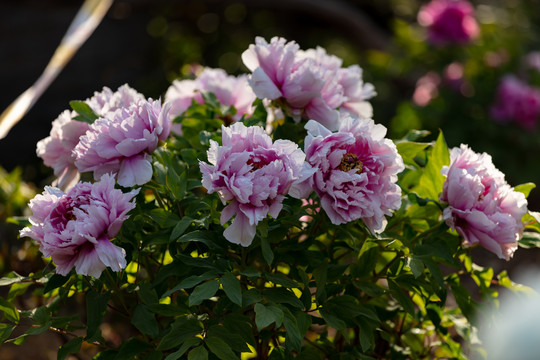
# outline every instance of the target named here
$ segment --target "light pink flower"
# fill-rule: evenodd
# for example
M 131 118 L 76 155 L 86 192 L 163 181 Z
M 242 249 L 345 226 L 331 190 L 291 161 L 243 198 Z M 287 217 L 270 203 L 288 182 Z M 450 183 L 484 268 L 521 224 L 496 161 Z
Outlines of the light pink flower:
M 432 100 L 438 96 L 438 88 L 441 82 L 440 76 L 434 71 L 431 71 L 417 80 L 416 84 L 416 88 L 413 94 L 413 102 L 419 106 L 427 106 Z
M 193 100 L 200 104 L 205 102 L 200 92 L 211 92 L 215 94 L 221 105 L 229 106 L 233 106 L 237 111 L 233 118 L 234 122 L 240 120 L 244 115 L 248 116 L 252 114 L 253 110 L 252 104 L 256 97 L 247 81 L 247 75 L 241 75 L 237 77 L 228 75 L 224 70 L 220 69 L 205 68 L 199 76 L 194 80 L 175 80 L 169 88 L 165 96 L 166 102 L 171 102 L 170 114 L 172 118 L 181 115 L 191 105 Z
M 93 96 L 85 101 L 96 114 L 101 117 L 110 112 L 113 112 L 121 108 L 128 108 L 133 104 L 145 99 L 143 95 L 139 93 L 128 85 L 125 84 L 121 86 L 114 93 L 109 87 L 103 87 L 102 92 L 94 92 Z
M 475 153 L 464 144 L 460 148 L 452 148 L 450 165 L 442 167 L 441 172 L 446 178 L 440 200 L 449 204 L 442 214 L 447 224 L 458 232 L 470 244 L 480 244 L 503 259 L 509 260 L 517 248 L 517 241 L 521 238 L 524 227 L 521 219 L 527 211 L 527 201 L 522 193 L 516 192 L 506 182 L 503 174 L 493 165 L 491 157 L 487 153 L 479 154 Z
M 211 141 L 211 146 L 207 153 L 210 164 L 203 162 L 198 163 L 203 176 L 202 184 L 210 193 L 217 192 L 224 204 L 228 202 L 221 214 L 221 223 L 224 224 L 235 215 L 234 221 L 224 232 L 225 238 L 230 242 L 244 246 L 249 246 L 255 235 L 257 223 L 269 215 L 276 218 L 282 209 L 282 201 L 293 183 L 305 175 L 304 161 L 305 156 L 295 143 L 287 140 L 276 140 L 273 144 L 271 139 L 261 127 L 246 127 L 243 123 L 237 122 L 228 127 L 222 126 L 222 146 L 218 145 L 215 141 Z
M 295 191 L 304 196 L 313 188 L 321 200 L 321 205 L 333 224 L 343 224 L 360 218 L 372 233 L 383 232 L 387 222 L 385 215 L 391 215 L 391 210 L 399 209 L 401 202 L 401 189 L 396 183 L 398 173 L 404 169 L 403 161 L 392 141 L 385 138 L 386 128 L 381 125 L 375 125 L 373 120 L 354 118 L 348 115 L 342 118 L 339 131 L 334 133 L 311 119 L 306 125 L 308 134 L 305 140 L 306 161 L 312 166 L 315 171 L 312 177 L 307 181 L 295 184 Z
M 65 110 L 53 121 L 50 136 L 38 142 L 36 152 L 39 157 L 43 159 L 45 165 L 52 167 L 57 178 L 53 183 L 53 186 L 57 186 L 64 190 L 70 188 L 78 182 L 80 177 L 78 170 L 74 164 L 75 158 L 72 152 L 79 141 L 80 136 L 84 135 L 89 127 L 88 123 L 71 119 L 77 114 L 68 110 Z
M 121 108 L 112 113 L 108 113 L 94 122 L 75 148 L 74 152 L 76 156 L 75 164 L 80 172 L 92 171 L 95 179 L 99 179 L 103 174 L 112 173 L 116 175 L 118 184 L 127 187 L 144 184 L 150 180 L 152 176 L 151 153 L 156 149 L 159 141 L 164 141 L 168 136 L 170 131 L 169 104 L 165 104 L 162 109 L 160 100 L 154 101 L 150 99 L 149 101 L 143 100 L 126 108 Z
M 496 120 L 504 123 L 514 121 L 527 130 L 534 130 L 537 126 L 540 116 L 540 89 L 528 85 L 514 76 L 509 75 L 502 78 L 497 91 L 496 102 L 491 109 L 491 114 Z
M 431 43 L 436 45 L 455 44 L 462 44 L 467 43 L 477 38 L 480 32 L 480 29 L 474 15 L 474 8 L 467 0 L 434 0 L 420 8 L 418 15 L 418 23 L 428 29 L 428 39 Z
M 297 121 L 301 118 L 315 120 L 332 130 L 336 130 L 339 126 L 339 111 L 345 111 L 358 116 L 366 117 L 371 116 L 372 108 L 365 100 L 375 95 L 372 84 L 363 84 L 361 77 L 362 73 L 358 66 L 342 68 L 342 60 L 335 56 L 327 54 L 325 50 L 321 48 L 302 51 L 294 41 L 288 42 L 282 38 L 274 37 L 269 44 L 263 38 L 257 37 L 255 42 L 242 55 L 243 62 L 252 72 L 249 82 L 258 98 L 278 101 L 281 106 L 285 105 L 289 112 Z
M 104 175 L 99 183 L 77 183 L 67 194 L 56 188 L 47 187 L 42 195 L 38 195 L 30 202 L 29 206 L 33 213 L 29 219 L 31 226 L 20 231 L 20 236 L 27 236 L 37 241 L 44 257 L 50 257 L 57 266 L 56 273 L 66 276 L 74 267 L 77 274 L 99 277 L 102 272 L 106 267 L 110 267 L 113 271 L 119 271 L 126 266 L 125 251 L 111 242 L 119 231 L 124 221 L 129 217 L 128 212 L 135 207 L 135 203 L 131 201 L 140 190 L 134 190 L 128 193 L 123 193 L 119 190 L 114 188 L 115 182 L 112 176 Z

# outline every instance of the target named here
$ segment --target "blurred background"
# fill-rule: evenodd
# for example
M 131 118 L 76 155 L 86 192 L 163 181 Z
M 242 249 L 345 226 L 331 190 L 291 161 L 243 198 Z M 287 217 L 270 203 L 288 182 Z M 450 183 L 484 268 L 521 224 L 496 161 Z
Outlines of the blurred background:
M 126 83 L 149 97 L 156 98 L 163 96 L 173 79 L 192 77 L 198 65 L 224 69 L 232 75 L 247 72 L 240 57 L 258 35 L 268 39 L 276 35 L 296 41 L 303 50 L 319 46 L 344 60 L 344 66 L 359 64 L 364 70 L 363 79 L 375 86 L 378 95 L 371 100 L 375 122 L 386 125 L 393 140 L 403 138 L 410 129 L 426 129 L 432 133 L 425 140 L 434 139 L 441 128 L 450 148 L 465 143 L 477 152 L 487 152 L 512 186 L 527 182 L 540 183 L 540 136 L 537 124 L 540 118 L 540 1 L 498 0 L 471 1 L 480 34 L 465 43 L 436 44 L 430 40 L 427 29 L 418 22 L 418 13 L 427 1 L 409 0 L 116 0 L 98 28 L 29 112 L 0 143 L 0 274 L 13 270 L 25 275 L 43 267 L 40 255 L 27 239 L 17 240 L 18 226 L 5 221 L 8 217 L 25 215 L 25 203 L 52 181 L 52 169 L 45 167 L 35 153 L 37 141 L 48 136 L 52 121 L 75 100 L 84 100 L 106 86 L 114 90 Z M 0 110 L 4 109 L 39 77 L 83 2 L 79 0 L 1 0 L 0 8 Z M 524 259 L 518 251 L 508 267 L 528 265 L 537 261 L 533 251 Z M 529 209 L 540 210 L 540 191 L 534 189 L 529 198 Z M 500 263 L 493 255 L 479 248 L 478 255 L 493 265 Z M 515 80 L 509 90 L 499 87 L 509 75 Z M 16 359 L 22 348 L 14 355 L 4 348 L 1 359 Z M 523 98 L 514 99 L 514 95 L 523 93 Z

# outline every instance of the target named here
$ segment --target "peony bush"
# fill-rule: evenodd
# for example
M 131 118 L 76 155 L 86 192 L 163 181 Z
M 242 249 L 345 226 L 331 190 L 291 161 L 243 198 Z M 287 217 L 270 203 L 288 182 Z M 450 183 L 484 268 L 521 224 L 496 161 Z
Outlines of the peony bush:
M 301 50 L 296 43 L 282 38 L 258 39 L 241 56 L 250 73 L 235 78 L 218 69 L 206 69 L 194 80 L 175 81 L 166 92 L 165 101 L 148 99 L 126 85 L 114 92 L 107 88 L 84 101 L 76 101 L 54 121 L 50 136 L 38 143 L 37 152 L 58 178 L 53 185 L 30 201 L 28 222 L 18 219 L 21 237 L 30 237 L 37 243 L 47 265 L 41 272 L 25 274 L 13 272 L 0 279 L 0 286 L 10 287 L 8 298 L 0 300 L 0 340 L 22 345 L 28 337 L 54 330 L 67 338 L 58 352 L 58 360 L 85 350 L 95 359 L 394 359 L 469 358 L 486 353 L 477 339 L 475 326 L 480 302 L 495 304 L 500 288 L 522 289 L 501 272 L 477 264 L 472 254 L 479 245 L 500 259 L 510 260 L 517 250 L 539 246 L 540 215 L 527 209 L 527 197 L 535 184 L 509 185 L 488 154 L 478 154 L 464 144 L 449 150 L 441 132 L 431 142 L 426 131 L 410 130 L 402 139 L 390 139 L 367 100 L 376 94 L 372 85 L 364 83 L 360 66 L 342 67 L 342 60 L 320 48 Z M 65 316 L 72 303 L 83 302 L 86 316 Z M 31 293 L 41 301 L 26 309 L 18 299 Z M 117 326 L 118 343 L 105 325 Z

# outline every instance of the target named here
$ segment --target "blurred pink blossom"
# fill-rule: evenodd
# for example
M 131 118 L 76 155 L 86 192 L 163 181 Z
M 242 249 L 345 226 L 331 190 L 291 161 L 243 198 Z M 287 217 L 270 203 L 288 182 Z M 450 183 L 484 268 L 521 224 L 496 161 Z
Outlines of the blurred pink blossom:
M 111 242 L 119 231 L 124 221 L 129 217 L 128 212 L 136 206 L 132 200 L 137 194 L 139 190 L 133 190 L 128 193 L 123 193 L 115 187 L 115 179 L 107 174 L 102 177 L 100 182 L 92 183 L 77 183 L 67 194 L 54 187 L 47 187 L 42 195 L 38 195 L 30 202 L 29 206 L 33 213 L 29 219 L 31 226 L 20 230 L 20 237 L 27 236 L 37 241 L 44 257 L 50 257 L 57 266 L 56 270 L 58 274 L 66 276 L 74 267 L 77 274 L 99 277 L 105 268 L 109 267 L 114 271 L 119 271 L 126 266 L 125 251 Z
M 246 127 L 243 123 L 239 122 L 233 124 L 229 127 L 222 126 L 222 146 L 218 145 L 215 141 L 211 141 L 211 146 L 207 153 L 209 164 L 205 162 L 198 163 L 202 174 L 202 184 L 209 193 L 217 192 L 224 204 L 229 203 L 221 212 L 221 224 L 225 223 L 235 216 L 232 224 L 223 232 L 227 241 L 247 247 L 251 244 L 255 235 L 257 223 L 269 215 L 276 218 L 282 209 L 282 201 L 289 192 L 292 184 L 303 176 L 308 169 L 304 165 L 305 156 L 295 143 L 287 140 L 277 140 L 273 143 L 262 127 Z
M 430 71 L 425 75 L 418 79 L 415 90 L 413 94 L 413 102 L 419 106 L 427 106 L 432 100 L 438 96 L 438 88 L 441 82 L 441 78 L 436 72 Z
M 527 130 L 534 130 L 537 126 L 540 114 L 540 89 L 530 86 L 516 77 L 509 75 L 502 78 L 497 91 L 495 103 L 491 108 L 491 114 L 495 120 L 504 123 L 514 121 Z
M 455 44 L 463 44 L 475 39 L 479 36 L 480 30 L 479 26 L 474 16 L 474 8 L 467 0 L 433 0 L 420 8 L 418 15 L 418 23 L 428 29 L 428 39 L 431 43 L 436 45 Z
M 500 258 L 509 260 L 517 248 L 517 241 L 521 238 L 524 226 L 521 220 L 527 211 L 527 200 L 523 194 L 515 191 L 507 183 L 503 174 L 493 165 L 491 156 L 485 153 L 479 155 L 464 145 L 460 147 L 451 149 L 451 165 L 442 167 L 441 172 L 446 178 L 440 200 L 449 204 L 444 210 L 443 216 L 447 224 L 465 238 L 469 245 L 479 244 L 494 253 Z
M 391 210 L 399 209 L 401 202 L 401 188 L 396 184 L 398 175 L 405 167 L 393 141 L 385 138 L 386 130 L 384 126 L 374 124 L 373 120 L 354 118 L 349 115 L 343 117 L 338 132 L 334 133 L 311 119 L 306 125 L 308 134 L 305 140 L 306 161 L 312 166 L 315 172 L 308 180 L 295 184 L 298 193 L 307 196 L 313 188 L 321 200 L 321 205 L 333 224 L 337 225 L 361 219 L 372 233 L 380 233 L 385 229 L 387 221 L 385 215 L 391 215 Z
M 150 180 L 152 176 L 151 154 L 157 147 L 159 141 L 164 141 L 168 136 L 170 131 L 169 104 L 165 104 L 162 109 L 160 100 L 154 101 L 150 99 L 149 101 L 143 100 L 126 108 L 121 108 L 112 113 L 108 113 L 94 122 L 75 148 L 74 153 L 76 157 L 75 164 L 81 173 L 89 171 L 93 172 L 94 179 L 99 179 L 103 174 L 112 173 L 116 175 L 118 184 L 127 187 L 144 184 Z
M 171 102 L 170 116 L 173 118 L 180 115 L 195 101 L 200 104 L 205 102 L 200 92 L 211 92 L 215 94 L 221 105 L 229 106 L 233 106 L 237 111 L 233 118 L 234 121 L 238 121 L 244 116 L 250 116 L 253 112 L 252 104 L 256 97 L 247 80 L 247 75 L 241 75 L 237 77 L 228 75 L 224 70 L 220 69 L 205 68 L 195 80 L 175 80 L 168 89 L 165 96 L 165 102 Z M 173 132 L 181 134 L 181 128 L 180 124 L 173 124 Z

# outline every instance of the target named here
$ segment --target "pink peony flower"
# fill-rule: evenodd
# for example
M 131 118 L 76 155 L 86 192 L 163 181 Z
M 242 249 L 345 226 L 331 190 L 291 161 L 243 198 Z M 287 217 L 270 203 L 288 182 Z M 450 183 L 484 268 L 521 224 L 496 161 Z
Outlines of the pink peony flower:
M 487 153 L 479 154 L 475 153 L 465 145 L 461 145 L 461 147 L 452 149 L 450 165 L 442 168 L 441 172 L 446 178 L 440 200 L 448 203 L 448 207 L 443 211 L 443 216 L 447 224 L 458 232 L 470 244 L 480 244 L 501 258 L 509 260 L 517 248 L 517 241 L 521 238 L 524 227 L 521 219 L 527 211 L 527 201 L 522 193 L 516 192 L 506 182 L 503 174 L 493 165 L 491 157 Z
M 113 112 L 121 108 L 127 108 L 133 104 L 145 99 L 143 95 L 139 93 L 128 85 L 126 84 L 120 86 L 114 93 L 109 87 L 103 87 L 102 92 L 94 92 L 95 95 L 85 101 L 98 116 L 103 116 L 110 112 Z
M 116 175 L 118 184 L 125 187 L 144 184 L 150 180 L 152 176 L 151 153 L 158 147 L 158 142 L 166 139 L 170 131 L 169 104 L 165 104 L 162 109 L 160 100 L 154 101 L 150 99 L 149 101 L 143 100 L 126 108 L 121 108 L 112 113 L 108 113 L 94 122 L 75 148 L 74 153 L 76 157 L 75 164 L 80 172 L 92 171 L 95 179 L 99 179 L 103 174 L 112 173 Z
M 246 247 L 250 245 L 255 235 L 257 223 L 269 215 L 276 218 L 282 209 L 282 201 L 293 183 L 305 175 L 304 160 L 305 156 L 295 143 L 287 140 L 278 140 L 273 143 L 262 127 L 246 127 L 243 123 L 237 122 L 228 127 L 222 126 L 222 147 L 213 141 L 207 153 L 210 164 L 203 162 L 198 163 L 202 174 L 202 185 L 211 193 L 217 192 L 224 204 L 229 202 L 221 214 L 221 224 L 225 223 L 235 215 L 234 221 L 224 232 L 225 238 L 229 241 Z
M 228 75 L 224 70 L 220 69 L 205 68 L 199 76 L 194 80 L 190 80 L 174 81 L 167 91 L 165 98 L 166 102 L 171 102 L 170 114 L 172 118 L 181 115 L 191 105 L 193 100 L 200 104 L 205 103 L 200 92 L 205 91 L 214 93 L 221 104 L 228 106 L 234 106 L 237 112 L 233 118 L 234 121 L 238 121 L 245 115 L 250 116 L 253 112 L 252 104 L 256 97 L 249 85 L 247 79 L 247 75 L 241 75 L 237 77 Z
M 78 182 L 80 177 L 79 173 L 74 163 L 75 158 L 72 152 L 79 141 L 80 136 L 84 135 L 89 127 L 88 123 L 71 119 L 77 114 L 68 110 L 65 110 L 53 121 L 50 136 L 38 142 L 36 152 L 38 157 L 42 158 L 45 165 L 52 167 L 57 178 L 53 183 L 53 185 L 65 190 L 70 188 Z
M 362 84 L 362 70 L 357 66 L 342 68 L 342 60 L 332 55 L 328 55 L 324 49 L 320 48 L 302 51 L 295 42 L 288 42 L 284 39 L 275 37 L 268 44 L 263 38 L 257 37 L 256 43 L 251 45 L 242 55 L 243 62 L 252 72 L 249 82 L 258 98 L 278 101 L 285 104 L 290 112 L 297 121 L 301 118 L 316 120 L 331 130 L 336 130 L 339 126 L 339 114 L 338 110 L 348 112 L 358 116 L 369 117 L 372 113 L 371 105 L 364 100 L 376 95 L 371 84 Z
M 468 1 L 462 0 L 433 0 L 421 8 L 418 14 L 418 23 L 428 29 L 428 39 L 431 43 L 436 45 L 455 44 L 463 44 L 477 38 L 480 32 L 479 26 L 474 16 L 474 8 Z
M 505 123 L 506 122 L 514 121 L 527 130 L 535 130 L 540 116 L 540 89 L 530 86 L 513 76 L 509 75 L 504 77 L 501 81 L 497 90 L 496 102 L 491 109 L 491 114 L 497 121 Z
M 339 131 L 334 133 L 311 119 L 306 125 L 308 134 L 305 140 L 306 161 L 315 169 L 315 173 L 306 181 L 295 184 L 295 191 L 305 197 L 313 188 L 321 200 L 321 205 L 333 224 L 340 224 L 361 219 L 372 233 L 378 233 L 383 231 L 387 223 L 385 215 L 391 215 L 390 210 L 399 209 L 401 202 L 401 189 L 396 183 L 398 173 L 404 169 L 403 161 L 392 141 L 385 138 L 386 128 L 381 125 L 375 125 L 373 120 L 354 118 L 348 115 L 342 118 Z
M 129 217 L 128 212 L 136 206 L 131 200 L 135 197 L 139 190 L 133 190 L 128 193 L 123 193 L 119 190 L 114 188 L 115 182 L 112 176 L 104 175 L 99 182 L 93 184 L 89 183 L 77 183 L 67 194 L 56 188 L 47 187 L 42 195 L 37 195 L 28 205 L 34 214 L 29 218 L 31 226 L 21 230 L 19 235 L 30 237 L 38 242 L 41 251 L 45 257 L 50 257 L 57 266 L 56 273 L 66 276 L 74 267 L 77 274 L 99 277 L 105 268 L 109 267 L 114 271 L 119 271 L 126 266 L 125 251 L 111 242 L 119 231 L 123 222 Z

